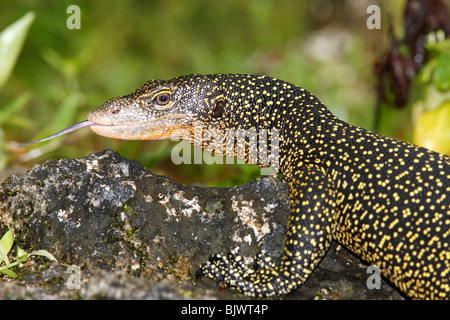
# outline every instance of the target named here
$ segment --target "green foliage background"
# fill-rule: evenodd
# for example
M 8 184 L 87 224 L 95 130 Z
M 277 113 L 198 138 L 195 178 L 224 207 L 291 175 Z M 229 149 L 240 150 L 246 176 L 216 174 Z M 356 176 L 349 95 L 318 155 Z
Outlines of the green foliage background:
M 171 146 L 178 142 L 162 141 L 137 142 L 113 140 L 97 136 L 86 129 L 38 146 L 15 150 L 14 144 L 42 138 L 76 122 L 83 121 L 87 113 L 112 97 L 127 94 L 148 80 L 154 78 L 169 78 L 188 73 L 250 73 L 271 75 L 304 87 L 318 96 L 336 115 L 353 124 L 372 129 L 375 104 L 374 78 L 371 65 L 385 48 L 387 25 L 383 17 L 381 30 L 369 30 L 366 26 L 366 8 L 374 1 L 278 0 L 243 0 L 209 1 L 205 0 L 95 1 L 80 0 L 62 1 L 37 0 L 33 1 L 20 0 L 0 3 L 0 31 L 31 10 L 36 15 L 12 75 L 0 91 L 0 111 L 13 103 L 13 116 L 1 123 L 2 141 L 7 143 L 1 154 L 5 162 L 0 170 L 18 166 L 28 168 L 33 164 L 63 157 L 79 157 L 108 148 L 119 151 L 123 156 L 134 159 L 155 172 L 168 175 L 183 183 L 193 183 L 218 186 L 229 186 L 245 182 L 259 175 L 259 169 L 253 166 L 239 165 L 173 165 L 170 160 Z M 81 30 L 71 30 L 66 27 L 67 7 L 74 4 L 81 8 Z M 382 9 L 383 15 L 389 10 L 397 14 L 401 13 L 402 5 L 384 5 L 375 1 Z

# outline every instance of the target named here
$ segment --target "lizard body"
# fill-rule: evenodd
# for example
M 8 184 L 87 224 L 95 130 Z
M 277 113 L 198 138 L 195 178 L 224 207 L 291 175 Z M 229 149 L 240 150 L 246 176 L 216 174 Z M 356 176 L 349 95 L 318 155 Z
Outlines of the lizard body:
M 268 136 L 268 149 L 276 152 L 277 169 L 289 183 L 291 208 L 284 253 L 280 262 L 276 264 L 268 258 L 261 257 L 259 269 L 250 269 L 238 258 L 220 254 L 214 255 L 199 271 L 203 275 L 223 281 L 227 286 L 251 296 L 269 296 L 287 293 L 302 284 L 318 264 L 329 248 L 332 240 L 336 240 L 369 263 L 379 267 L 383 275 L 408 297 L 419 299 L 450 299 L 450 157 L 407 143 L 380 136 L 337 119 L 316 97 L 301 87 L 271 77 L 239 74 L 223 74 L 201 75 L 194 74 L 167 80 L 151 80 L 129 95 L 108 100 L 104 105 L 88 114 L 88 120 L 75 127 L 89 126 L 95 133 L 112 138 L 137 140 L 177 138 L 181 135 L 195 145 L 221 155 L 228 155 L 229 149 L 213 146 L 231 131 L 246 130 L 256 136 L 256 141 L 248 138 L 241 140 L 244 153 L 238 154 L 238 141 L 232 144 L 233 155 L 261 166 L 268 166 L 268 159 L 252 159 L 251 152 Z M 208 139 L 197 140 L 194 128 L 201 130 L 203 138 L 209 132 Z M 271 140 L 277 139 L 276 147 L 271 144 Z

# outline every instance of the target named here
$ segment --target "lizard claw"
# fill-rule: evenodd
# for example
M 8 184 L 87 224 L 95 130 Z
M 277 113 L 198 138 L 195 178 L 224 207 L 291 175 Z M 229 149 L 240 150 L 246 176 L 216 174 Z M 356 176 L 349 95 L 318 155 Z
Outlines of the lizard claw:
M 195 271 L 194 281 L 197 286 L 201 281 L 201 279 L 204 275 L 203 274 L 203 272 L 201 268 L 197 268 L 196 273 Z
M 225 292 L 226 288 L 224 280 L 224 277 L 221 275 L 219 275 L 215 281 L 215 286 L 214 284 L 215 289 L 221 292 Z
M 215 289 L 221 292 L 225 292 L 225 289 L 226 287 L 223 275 L 219 274 L 220 275 L 217 275 L 214 286 Z M 196 270 L 196 271 L 194 279 L 196 285 L 200 284 L 201 280 L 202 277 L 205 276 L 204 272 L 201 267 Z

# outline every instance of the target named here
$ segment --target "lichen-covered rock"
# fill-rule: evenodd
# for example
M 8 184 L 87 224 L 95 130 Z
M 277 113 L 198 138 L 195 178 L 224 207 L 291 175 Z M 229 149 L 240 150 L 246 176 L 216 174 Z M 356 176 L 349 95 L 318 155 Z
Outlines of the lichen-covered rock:
M 124 286 L 127 282 L 141 288 L 136 282 L 144 281 L 146 286 L 154 286 L 157 282 L 159 287 L 178 286 L 182 283 L 191 286 L 196 269 L 209 258 L 212 253 L 231 251 L 242 256 L 247 263 L 253 263 L 253 257 L 263 249 L 275 259 L 280 257 L 283 249 L 289 206 L 287 184 L 277 176 L 265 177 L 234 188 L 204 188 L 196 186 L 183 186 L 164 176 L 160 176 L 146 170 L 137 162 L 121 157 L 117 152 L 106 150 L 80 159 L 64 159 L 57 161 L 50 161 L 34 167 L 22 177 L 12 176 L 0 184 L 0 231 L 4 233 L 8 228 L 13 228 L 17 243 L 26 250 L 46 249 L 66 266 L 77 266 L 88 280 L 84 281 L 78 295 L 70 296 L 76 298 L 96 298 L 95 294 L 87 293 L 99 291 L 99 298 L 108 290 L 91 287 L 96 283 L 104 285 L 119 271 L 123 280 L 119 282 Z M 385 284 L 386 291 L 368 290 L 365 284 L 368 275 L 364 273 L 366 266 L 356 267 L 356 284 L 352 275 L 346 275 L 353 267 L 342 266 L 352 259 L 357 266 L 360 262 L 344 251 L 343 258 L 337 258 L 340 254 L 335 247 L 303 287 L 286 298 L 400 298 L 397 294 Z M 221 293 L 198 291 L 194 298 L 220 298 Z M 30 268 L 25 267 L 22 273 L 23 277 L 39 277 L 38 267 Z M 205 286 L 212 287 L 212 282 L 206 280 L 202 286 L 192 286 L 192 290 L 205 290 Z M 140 288 L 134 298 L 159 298 L 145 295 Z M 127 298 L 133 298 L 132 290 L 124 289 Z M 122 298 L 117 292 L 108 298 Z M 31 294 L 27 291 L 22 298 L 31 298 Z M 48 294 L 58 295 L 53 287 Z M 160 297 L 168 297 L 164 290 Z M 174 297 L 180 297 L 174 292 Z

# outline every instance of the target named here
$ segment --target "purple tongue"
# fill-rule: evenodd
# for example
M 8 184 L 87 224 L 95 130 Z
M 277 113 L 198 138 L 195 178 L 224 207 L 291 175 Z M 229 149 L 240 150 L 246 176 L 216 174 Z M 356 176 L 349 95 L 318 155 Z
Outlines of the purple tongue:
M 19 145 L 18 148 L 21 147 L 27 146 L 33 144 L 38 143 L 52 139 L 63 135 L 77 130 L 82 128 L 89 127 L 93 125 L 96 125 L 96 123 L 87 120 L 82 122 L 81 122 L 68 127 L 48 137 L 35 141 Z

